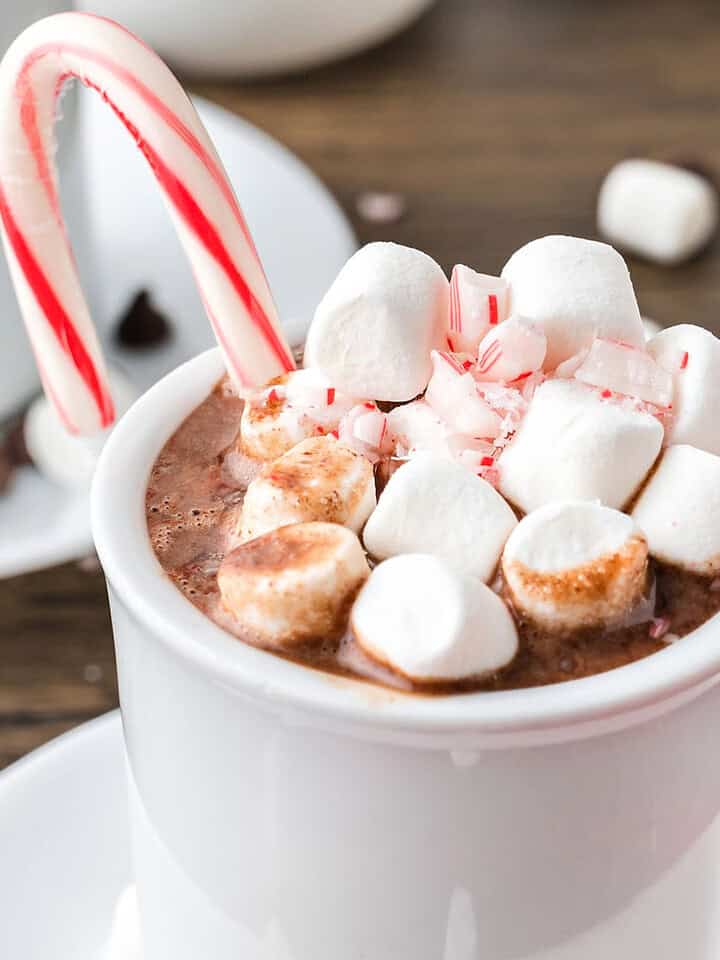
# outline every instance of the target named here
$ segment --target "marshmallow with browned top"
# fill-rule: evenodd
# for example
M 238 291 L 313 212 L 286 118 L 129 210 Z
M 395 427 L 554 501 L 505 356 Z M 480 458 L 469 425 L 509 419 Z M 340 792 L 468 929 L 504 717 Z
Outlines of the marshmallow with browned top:
M 688 444 L 720 455 L 720 340 L 704 328 L 689 324 L 682 324 L 664 329 L 649 341 L 648 350 L 653 359 L 674 378 L 674 391 L 673 414 L 668 441 L 677 444 Z
M 289 652 L 310 644 L 336 639 L 344 632 L 351 603 L 359 588 L 370 572 L 361 544 L 355 534 L 340 525 L 320 522 L 309 522 L 285 526 L 241 545 L 226 556 L 218 572 L 218 584 L 223 606 L 233 619 L 237 628 L 247 640 L 269 648 Z
M 243 504 L 239 533 L 240 539 L 245 541 L 287 524 L 311 521 L 323 521 L 341 524 L 359 533 L 376 504 L 373 466 L 365 457 L 329 436 L 306 439 L 264 468 L 248 487 Z
M 447 682 L 492 674 L 512 661 L 518 649 L 518 636 L 511 614 L 499 596 L 476 578 L 456 572 L 440 558 L 426 554 L 405 554 L 385 561 L 376 567 L 360 592 L 352 609 L 351 624 L 354 637 L 367 655 L 399 674 L 418 682 Z
M 680 444 L 668 448 L 653 475 L 634 506 L 632 516 L 647 538 L 651 555 L 662 562 L 705 576 L 716 576 L 720 571 L 720 457 L 688 445 Z
M 628 269 L 622 257 L 609 245 L 595 241 L 565 236 L 548 236 L 530 242 L 514 253 L 503 268 L 502 277 L 510 283 L 510 311 L 526 318 L 543 331 L 547 339 L 544 369 L 551 370 L 590 344 L 595 336 L 617 339 L 635 346 L 642 346 L 645 342 L 644 330 Z
M 432 453 L 419 453 L 392 475 L 365 527 L 363 539 L 368 552 L 377 559 L 383 560 L 397 554 L 423 552 L 442 557 L 456 570 L 486 581 L 492 577 L 497 566 L 504 543 L 517 522 L 514 512 L 491 485 L 458 463 Z
M 251 393 L 246 399 L 242 414 L 239 441 L 240 450 L 245 456 L 259 460 L 272 460 L 282 455 L 304 439 L 338 430 L 341 419 L 350 411 L 357 401 L 338 390 L 321 371 L 313 369 L 299 369 L 279 377 Z
M 620 509 L 627 504 L 647 476 L 661 449 L 664 431 L 658 419 L 636 407 L 631 401 L 602 396 L 602 392 L 575 381 L 548 380 L 537 389 L 517 433 L 498 460 L 500 492 L 521 510 L 529 512 L 549 502 L 568 499 L 597 500 L 608 506 Z
M 608 173 L 599 193 L 597 212 L 598 228 L 604 236 L 619 247 L 664 264 L 676 264 L 691 257 L 706 245 L 717 228 L 718 206 L 715 189 L 707 179 L 685 168 L 648 159 L 634 158 L 617 163 Z
M 569 630 L 621 621 L 641 599 L 646 588 L 648 547 L 640 530 L 630 517 L 616 510 L 587 501 L 566 501 L 548 504 L 526 515 L 511 534 L 503 551 L 502 568 L 506 589 L 516 610 L 524 617 L 549 630 Z
M 383 401 L 407 402 L 423 392 L 431 375 L 430 351 L 444 344 L 449 305 L 449 283 L 440 266 L 422 251 L 390 243 L 367 244 L 349 259 L 318 306 L 308 334 L 305 349 L 305 365 L 319 368 L 341 389 L 351 395 Z

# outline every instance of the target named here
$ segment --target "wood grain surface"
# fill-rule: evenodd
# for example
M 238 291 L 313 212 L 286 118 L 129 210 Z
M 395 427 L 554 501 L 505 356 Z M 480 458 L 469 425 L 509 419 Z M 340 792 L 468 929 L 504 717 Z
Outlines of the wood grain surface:
M 191 84 L 194 90 L 239 113 L 288 145 L 327 182 L 351 217 L 360 240 L 391 239 L 423 248 L 448 268 L 460 260 L 488 272 L 497 272 L 511 252 L 527 240 L 551 232 L 594 236 L 594 205 L 598 183 L 611 164 L 629 155 L 647 155 L 720 170 L 719 96 L 720 10 L 716 0 L 608 0 L 601 4 L 588 0 L 498 0 L 439 0 L 437 6 L 410 30 L 374 51 L 306 75 L 255 84 Z M 70 565 L 0 583 L 0 767 L 46 740 L 117 704 L 110 626 L 102 575 Z M 643 312 L 663 323 L 700 322 L 720 332 L 720 243 L 683 268 L 663 269 L 633 261 L 631 267 Z M 380 225 L 366 222 L 355 213 L 358 195 L 374 190 L 398 192 L 408 208 L 401 221 Z

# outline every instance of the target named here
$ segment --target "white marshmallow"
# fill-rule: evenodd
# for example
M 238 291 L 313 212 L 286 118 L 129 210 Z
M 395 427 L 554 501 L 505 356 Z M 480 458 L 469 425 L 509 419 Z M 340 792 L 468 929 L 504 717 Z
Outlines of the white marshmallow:
M 639 349 L 620 342 L 597 338 L 593 342 L 587 354 L 574 374 L 575 379 L 592 386 L 600 387 L 662 407 L 669 407 L 673 400 L 673 377 L 661 367 L 645 349 Z
M 241 540 L 248 540 L 284 525 L 309 521 L 323 521 L 345 525 L 355 532 L 359 532 L 376 504 L 373 467 L 367 459 L 330 436 L 306 439 L 269 465 L 248 486 L 243 505 L 239 534 Z
M 717 227 L 718 214 L 715 190 L 709 181 L 695 173 L 677 166 L 644 159 L 629 159 L 619 163 L 610 170 L 603 183 L 598 197 L 597 218 L 599 231 L 620 248 L 666 264 L 678 263 L 689 258 L 707 244 Z
M 644 537 L 632 519 L 619 511 L 586 501 L 566 501 L 548 504 L 525 516 L 511 534 L 503 551 L 502 568 L 506 586 L 514 607 L 525 617 L 550 630 L 573 629 L 620 621 L 641 599 L 646 586 L 648 548 Z
M 50 403 L 41 395 L 35 399 L 28 409 L 23 422 L 23 432 L 26 449 L 34 465 L 42 475 L 52 482 L 66 488 L 80 490 L 89 488 L 97 461 L 112 428 L 108 428 L 90 437 L 81 437 L 68 433 Z M 138 391 L 118 370 L 110 370 L 110 385 L 117 416 L 122 416 L 138 396 Z
M 547 348 L 547 340 L 544 333 L 523 317 L 515 315 L 494 328 L 484 337 L 479 346 L 477 366 L 475 372 L 477 377 L 482 380 L 511 382 L 526 377 L 542 368 Z
M 668 442 L 689 444 L 720 455 L 720 340 L 704 328 L 689 324 L 682 324 L 664 329 L 648 343 L 648 351 L 655 360 L 674 377 L 674 387 L 673 417 Z
M 391 243 L 372 243 L 364 247 L 350 258 L 317 308 L 305 345 L 305 365 L 321 368 L 338 387 L 351 395 L 385 401 L 408 401 L 423 392 L 431 373 L 430 350 L 444 344 L 449 304 L 449 284 L 442 270 L 436 262 L 420 251 Z
M 354 533 L 334 523 L 310 522 L 285 526 L 239 546 L 225 557 L 218 572 L 218 584 L 223 606 L 231 615 L 240 632 L 250 641 L 266 647 L 288 651 L 309 644 L 338 638 L 346 630 L 349 606 L 358 589 L 369 574 L 369 568 L 361 545 Z
M 321 371 L 314 369 L 300 369 L 277 378 L 248 396 L 243 409 L 239 439 L 240 451 L 247 457 L 260 460 L 274 460 L 304 439 L 338 430 L 340 421 L 357 401 L 340 392 Z
M 518 639 L 515 624 L 504 602 L 487 586 L 470 576 L 458 574 L 439 558 L 424 554 L 404 554 L 381 563 L 372 573 L 353 606 L 351 620 L 354 636 L 368 655 L 406 677 L 419 681 L 449 681 L 490 674 L 507 665 L 517 653 Z
M 528 243 L 513 254 L 503 269 L 502 275 L 510 284 L 510 310 L 527 318 L 544 331 L 547 338 L 547 351 L 544 366 L 546 370 L 554 370 L 560 363 L 590 344 L 595 336 L 621 340 L 636 346 L 642 346 L 645 340 L 642 322 L 628 270 L 622 258 L 612 247 L 596 241 L 564 236 L 549 236 Z
M 507 320 L 509 294 L 507 282 L 502 278 L 478 273 L 465 265 L 456 265 L 453 269 L 450 284 L 450 303 L 447 345 L 452 352 L 462 352 L 475 353 L 480 342 L 490 328 Z
M 528 513 L 548 502 L 568 499 L 597 500 L 608 506 L 620 509 L 627 503 L 646 477 L 660 451 L 663 439 L 663 427 L 653 416 L 635 409 L 631 401 L 618 401 L 603 398 L 599 391 L 572 380 L 549 380 L 538 387 L 516 434 L 499 459 L 499 488 L 502 494 L 519 508 Z
M 505 542 L 517 521 L 513 511 L 492 486 L 459 464 L 430 453 L 420 453 L 392 475 L 364 529 L 363 539 L 368 552 L 377 559 L 383 560 L 396 554 L 424 552 L 438 556 L 445 560 L 456 570 L 488 581 L 494 574 Z
M 662 561 L 702 575 L 713 576 L 720 572 L 720 457 L 688 445 L 669 446 L 656 470 L 635 504 L 631 515 L 647 538 L 651 555 Z

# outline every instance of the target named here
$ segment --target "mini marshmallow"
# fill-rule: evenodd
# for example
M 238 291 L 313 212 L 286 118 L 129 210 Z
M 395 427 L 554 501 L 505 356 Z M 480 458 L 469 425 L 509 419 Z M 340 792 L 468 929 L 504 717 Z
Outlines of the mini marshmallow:
M 361 544 L 354 533 L 334 523 L 310 522 L 285 526 L 239 546 L 225 557 L 218 571 L 218 584 L 223 605 L 247 640 L 268 648 L 291 651 L 308 644 L 337 639 L 346 629 L 348 612 L 355 594 L 370 572 Z
M 688 445 L 681 444 L 669 447 L 632 510 L 632 516 L 647 538 L 651 555 L 661 561 L 701 575 L 714 576 L 720 572 L 720 457 Z
M 449 304 L 449 284 L 441 268 L 427 255 L 417 250 L 391 243 L 370 243 L 350 258 L 317 308 L 305 345 L 305 363 L 323 370 L 335 384 L 349 395 L 398 402 L 414 399 L 425 389 L 431 373 L 430 350 L 444 344 Z
M 673 377 L 661 367 L 645 349 L 639 349 L 624 343 L 597 338 L 593 342 L 585 358 L 574 374 L 575 379 L 592 386 L 600 387 L 662 407 L 669 407 L 673 399 Z
M 644 537 L 632 519 L 625 514 L 597 503 L 581 501 L 565 501 L 546 505 L 525 516 L 510 535 L 503 552 L 502 567 L 506 588 L 516 610 L 524 617 L 549 630 L 568 630 L 620 622 L 642 598 L 646 587 L 648 547 Z
M 620 509 L 628 502 L 648 474 L 660 450 L 663 440 L 663 427 L 656 418 L 635 408 L 631 401 L 616 401 L 585 385 L 571 380 L 549 380 L 538 387 L 516 434 L 499 459 L 499 490 L 508 500 L 527 513 L 548 502 L 568 499 L 597 500 L 608 506 Z
M 313 369 L 300 369 L 277 378 L 262 388 L 251 393 L 244 404 L 239 438 L 240 450 L 245 456 L 259 460 L 274 460 L 306 438 L 338 430 L 340 421 L 357 402 L 338 391 L 321 371 Z
M 447 346 L 454 352 L 466 352 L 474 354 L 477 350 L 478 345 L 490 328 L 505 321 L 508 315 L 508 284 L 503 278 L 478 273 L 464 265 L 456 265 L 453 269 L 450 285 L 449 329 L 447 335 Z
M 680 167 L 645 159 L 630 159 L 619 163 L 611 169 L 601 187 L 598 199 L 597 216 L 599 231 L 618 247 L 664 264 L 678 263 L 689 258 L 706 246 L 717 227 L 718 213 L 716 192 L 709 181 L 695 173 Z
M 36 398 L 27 410 L 23 423 L 23 435 L 28 454 L 34 465 L 46 479 L 68 489 L 81 490 L 89 488 L 98 458 L 111 431 L 111 427 L 90 437 L 82 437 L 70 434 L 62 424 L 53 407 L 42 394 Z M 111 390 L 118 418 L 127 410 L 138 396 L 138 391 L 118 370 L 110 370 L 109 375 Z
M 398 673 L 415 681 L 449 681 L 492 674 L 512 661 L 518 649 L 518 636 L 512 617 L 504 603 L 490 588 L 473 577 L 457 573 L 440 558 L 425 554 L 405 554 L 385 561 L 375 568 L 356 600 L 351 613 L 352 630 L 357 642 L 368 655 Z
M 510 312 L 527 318 L 543 331 L 548 339 L 544 368 L 551 370 L 590 344 L 595 336 L 621 340 L 639 348 L 646 342 L 641 319 L 629 273 L 622 257 L 609 245 L 595 241 L 565 236 L 549 236 L 528 243 L 513 254 L 503 269 L 502 276 L 510 283 Z
M 544 333 L 523 317 L 515 315 L 491 330 L 482 340 L 478 349 L 478 357 L 475 375 L 482 380 L 511 382 L 524 379 L 542 368 L 547 348 L 547 340 Z
M 675 393 L 673 407 L 673 419 L 669 435 L 669 442 L 690 444 L 715 454 L 720 454 L 720 340 L 704 328 L 688 324 L 682 324 L 664 329 L 648 343 L 648 352 L 657 362 L 674 377 Z
M 376 504 L 373 467 L 366 458 L 329 436 L 306 439 L 266 467 L 247 488 L 242 510 L 239 535 L 244 542 L 283 525 L 311 521 L 323 521 L 344 525 L 359 533 Z
M 441 557 L 459 572 L 466 573 L 487 581 L 494 575 L 506 539 L 517 522 L 514 512 L 492 486 L 459 464 L 430 453 L 419 453 L 408 463 L 396 471 L 390 479 L 364 529 L 363 538 L 366 549 L 374 558 L 382 560 L 397 554 L 424 552 Z

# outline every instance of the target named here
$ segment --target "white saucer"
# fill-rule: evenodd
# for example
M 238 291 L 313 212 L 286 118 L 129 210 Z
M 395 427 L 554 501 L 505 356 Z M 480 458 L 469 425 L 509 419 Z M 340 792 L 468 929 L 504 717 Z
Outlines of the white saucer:
M 171 344 L 153 351 L 107 350 L 111 358 L 142 391 L 185 359 L 212 345 L 212 336 L 185 260 L 151 174 L 117 120 L 96 96 L 83 96 L 82 130 L 92 245 L 94 281 L 89 291 L 98 318 L 117 318 L 134 292 L 144 287 L 150 290 L 158 306 L 173 320 L 176 336 Z M 239 197 L 262 258 L 290 341 L 301 342 L 315 306 L 356 244 L 347 220 L 329 191 L 297 157 L 266 134 L 219 107 L 197 98 L 197 108 L 215 143 Z M 57 489 L 29 470 L 20 472 L 10 494 L 0 498 L 0 577 L 7 577 L 82 557 L 93 549 L 86 497 Z
M 6 960 L 106 960 L 114 909 L 120 894 L 132 880 L 129 852 L 130 841 L 126 810 L 125 762 L 120 717 L 116 710 L 69 733 L 38 749 L 0 775 L 0 957 Z M 716 960 L 720 943 L 720 890 L 713 890 L 707 876 L 716 876 L 720 852 L 720 819 L 651 890 L 645 891 L 626 911 L 566 943 L 535 954 L 527 960 L 603 960 L 631 947 L 630 955 L 672 960 L 685 956 L 690 943 L 693 957 Z M 452 960 L 476 955 L 452 951 Z M 673 928 L 657 919 L 673 917 Z

